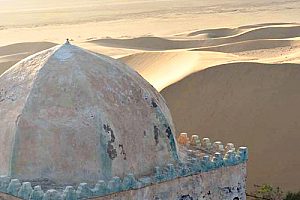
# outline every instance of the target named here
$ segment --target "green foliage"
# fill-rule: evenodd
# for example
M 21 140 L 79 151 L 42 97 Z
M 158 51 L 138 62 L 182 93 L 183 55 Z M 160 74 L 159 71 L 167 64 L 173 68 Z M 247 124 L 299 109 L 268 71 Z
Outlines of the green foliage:
M 300 200 L 300 191 L 295 193 L 289 192 L 285 195 L 284 196 L 284 192 L 278 187 L 275 188 L 268 184 L 263 184 L 265 185 L 257 186 L 255 187 L 257 188 L 256 191 L 252 194 L 254 195 L 249 195 L 253 198 L 263 200 Z
M 262 198 L 262 199 L 279 200 L 283 200 L 283 192 L 279 187 L 273 188 L 271 185 L 265 184 L 261 186 L 258 186 L 258 189 L 256 190 L 255 195 Z
M 300 191 L 296 193 L 288 192 L 288 193 L 284 199 L 285 200 L 300 200 Z

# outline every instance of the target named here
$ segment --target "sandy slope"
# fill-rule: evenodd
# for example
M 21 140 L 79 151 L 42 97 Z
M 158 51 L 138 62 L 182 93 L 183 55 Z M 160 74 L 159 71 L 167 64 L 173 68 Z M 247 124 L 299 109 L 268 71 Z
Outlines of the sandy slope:
M 254 40 L 238 42 L 209 47 L 205 47 L 201 48 L 193 49 L 193 51 L 214 51 L 228 53 L 237 53 L 247 51 L 257 50 L 266 49 L 271 49 L 281 47 L 296 47 L 300 46 L 300 42 L 299 40 L 293 41 L 295 40 L 290 40 L 270 39 L 257 39 L 259 40 Z
M 55 43 L 47 42 L 29 42 L 27 43 L 19 43 L 0 47 L 0 75 L 6 70 L 16 63 L 20 60 L 26 57 L 42 50 L 47 49 L 56 45 Z
M 299 132 L 300 126 L 300 92 L 299 88 L 300 80 L 300 65 L 291 64 L 271 65 L 252 63 L 236 63 L 234 64 L 227 64 L 214 67 L 195 73 L 172 85 L 166 88 L 161 92 L 165 98 L 171 110 L 177 129 L 177 133 L 182 132 L 188 132 L 192 134 L 198 134 L 202 137 L 209 137 L 215 140 L 222 140 L 224 143 L 231 142 L 248 145 L 250 152 L 250 157 L 248 171 L 248 185 L 270 183 L 280 186 L 285 189 L 299 189 L 300 167 L 300 157 L 298 157 L 300 136 Z
M 247 29 L 243 32 L 239 34 L 231 36 L 225 37 L 219 37 L 199 40 L 195 39 L 168 39 L 156 37 L 142 37 L 126 39 L 102 39 L 92 40 L 88 42 L 94 43 L 105 46 L 113 47 L 134 49 L 147 50 L 160 50 L 181 49 L 202 47 L 206 47 L 247 41 L 269 39 L 282 39 L 289 38 L 300 37 L 300 26 L 284 26 L 282 27 L 261 27 L 249 30 Z M 215 29 L 201 32 L 208 32 L 212 35 L 226 35 L 228 30 L 229 29 Z M 189 33 L 194 34 L 195 32 Z M 230 29 L 231 31 L 235 31 Z
M 175 51 L 171 52 L 152 52 L 140 53 L 127 56 L 121 58 L 121 60 L 136 70 L 157 89 L 160 91 L 165 87 L 183 78 L 191 73 L 204 69 L 211 66 L 233 61 L 237 61 L 240 60 L 240 57 L 234 55 L 216 52 L 203 52 L 181 51 Z

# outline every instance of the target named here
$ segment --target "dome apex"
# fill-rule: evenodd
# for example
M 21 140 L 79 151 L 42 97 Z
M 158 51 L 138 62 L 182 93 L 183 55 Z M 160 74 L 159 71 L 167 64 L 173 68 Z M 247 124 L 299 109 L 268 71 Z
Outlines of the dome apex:
M 67 37 L 65 44 L 70 44 L 70 42 L 68 38 Z

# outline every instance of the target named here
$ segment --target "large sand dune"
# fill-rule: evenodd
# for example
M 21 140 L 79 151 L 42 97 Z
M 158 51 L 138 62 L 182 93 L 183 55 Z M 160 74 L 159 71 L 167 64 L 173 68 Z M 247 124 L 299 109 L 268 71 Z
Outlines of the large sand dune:
M 136 70 L 157 89 L 160 91 L 165 87 L 187 76 L 191 73 L 216 65 L 229 62 L 237 61 L 241 59 L 241 57 L 230 54 L 216 52 L 176 51 L 171 52 L 149 52 L 133 54 L 128 56 L 123 57 L 120 59 Z
M 30 42 L 26 43 L 23 43 L 13 44 L 1 47 L 0 48 L 0 75 L 6 70 L 19 61 L 26 57 L 42 50 L 47 49 L 56 45 L 55 43 L 47 42 Z
M 271 49 L 281 47 L 287 47 L 300 46 L 300 41 L 298 40 L 283 40 L 263 39 L 258 39 L 260 40 L 255 40 L 239 42 L 209 47 L 205 47 L 201 48 L 193 49 L 193 51 L 214 51 L 228 53 L 237 53 L 247 51 L 257 50 L 264 49 Z
M 172 85 L 166 88 L 161 92 L 165 98 L 171 111 L 177 129 L 177 133 L 184 132 L 188 132 L 192 134 L 197 134 L 203 137 L 209 137 L 214 140 L 222 140 L 224 143 L 231 142 L 248 145 L 250 152 L 250 157 L 248 171 L 248 184 L 250 188 L 254 184 L 271 183 L 279 186 L 285 189 L 299 189 L 300 165 L 300 157 L 298 157 L 300 136 L 299 132 L 300 128 L 300 92 L 299 88 L 300 80 L 300 65 L 293 64 L 271 65 L 252 63 L 235 63 L 217 66 L 195 73 Z

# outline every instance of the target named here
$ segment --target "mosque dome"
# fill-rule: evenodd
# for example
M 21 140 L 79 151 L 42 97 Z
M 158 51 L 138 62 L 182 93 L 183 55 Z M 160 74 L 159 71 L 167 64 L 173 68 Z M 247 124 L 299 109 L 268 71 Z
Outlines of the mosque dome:
M 174 127 L 170 113 L 162 96 L 145 80 L 136 72 L 126 65 L 110 57 L 96 54 L 70 44 L 66 43 L 35 54 L 21 61 L 0 76 L 0 174 L 28 181 L 38 181 L 49 180 L 58 185 L 77 184 L 81 182 L 93 183 L 100 179 L 108 180 L 115 176 L 123 177 L 129 173 L 133 173 L 137 176 L 144 176 L 152 173 L 155 166 L 164 166 L 169 163 L 174 163 L 178 160 L 177 145 L 174 136 Z

